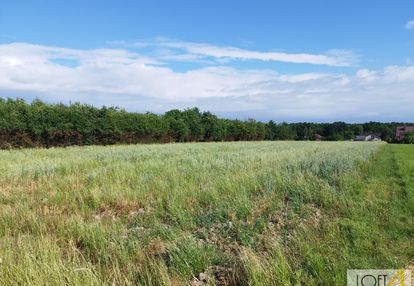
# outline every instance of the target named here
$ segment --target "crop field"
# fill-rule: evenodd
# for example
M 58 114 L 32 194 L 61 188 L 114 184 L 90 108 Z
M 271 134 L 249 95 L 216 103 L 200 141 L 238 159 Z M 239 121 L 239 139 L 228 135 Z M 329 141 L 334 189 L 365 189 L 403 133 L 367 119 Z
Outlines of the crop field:
M 414 145 L 395 145 L 380 143 L 346 142 L 235 142 L 231 143 L 193 143 L 154 145 L 130 145 L 11 150 L 0 151 L 0 285 L 345 285 L 347 268 L 398 268 L 413 265 L 414 254 Z

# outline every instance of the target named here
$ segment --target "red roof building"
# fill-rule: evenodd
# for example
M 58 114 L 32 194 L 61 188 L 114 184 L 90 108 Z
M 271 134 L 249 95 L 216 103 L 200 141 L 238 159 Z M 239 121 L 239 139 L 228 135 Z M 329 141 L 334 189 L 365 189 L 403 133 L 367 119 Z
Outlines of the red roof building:
M 396 129 L 396 139 L 400 141 L 404 140 L 406 132 L 407 133 L 414 132 L 414 126 L 398 126 Z

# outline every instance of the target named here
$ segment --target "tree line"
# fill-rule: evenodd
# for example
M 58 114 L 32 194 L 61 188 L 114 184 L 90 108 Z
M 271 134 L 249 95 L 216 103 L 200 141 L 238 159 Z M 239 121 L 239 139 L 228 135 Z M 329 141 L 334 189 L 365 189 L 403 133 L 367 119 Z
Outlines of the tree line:
M 0 99 L 0 148 L 31 147 L 44 147 L 78 145 L 92 145 L 181 142 L 238 141 L 263 140 L 349 140 L 360 134 L 379 134 L 384 141 L 393 142 L 395 133 L 395 127 L 404 123 L 388 123 L 372 122 L 361 124 L 349 124 L 344 122 L 322 123 L 277 123 L 273 121 L 261 122 L 253 119 L 243 120 L 219 118 L 210 112 L 206 111 L 202 112 L 197 108 L 191 108 L 183 110 L 174 109 L 162 114 L 129 112 L 116 107 L 105 107 L 98 108 L 90 105 L 77 103 L 67 105 L 63 104 L 49 104 L 37 99 L 29 103 L 22 99 Z

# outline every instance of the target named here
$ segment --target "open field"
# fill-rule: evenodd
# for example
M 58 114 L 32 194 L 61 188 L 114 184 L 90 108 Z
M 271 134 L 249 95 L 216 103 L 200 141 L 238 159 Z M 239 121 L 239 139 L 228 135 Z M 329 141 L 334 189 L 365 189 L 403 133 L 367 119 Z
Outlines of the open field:
M 0 151 L 0 285 L 190 285 L 345 285 L 346 268 L 391 268 L 407 266 L 414 257 L 414 146 L 376 143 L 330 142 L 237 142 L 233 143 L 212 143 L 59 148 Z

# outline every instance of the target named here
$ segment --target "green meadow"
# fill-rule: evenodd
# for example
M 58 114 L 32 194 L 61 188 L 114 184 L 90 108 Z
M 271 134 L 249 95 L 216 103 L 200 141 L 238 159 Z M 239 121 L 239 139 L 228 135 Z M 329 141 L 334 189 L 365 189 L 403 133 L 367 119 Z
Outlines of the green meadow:
M 382 143 L 347 142 L 235 142 L 231 143 L 198 143 L 102 146 L 11 150 L 0 151 L 0 285 L 345 285 L 347 268 L 397 268 L 409 266 L 414 256 L 414 145 L 394 145 Z

